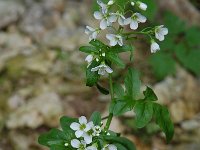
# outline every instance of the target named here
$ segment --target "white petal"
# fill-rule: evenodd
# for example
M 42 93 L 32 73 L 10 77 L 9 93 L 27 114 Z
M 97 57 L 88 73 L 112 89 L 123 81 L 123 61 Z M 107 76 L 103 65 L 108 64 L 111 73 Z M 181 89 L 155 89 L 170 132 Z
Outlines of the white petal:
M 91 36 L 92 36 L 92 39 L 96 39 L 98 34 L 97 32 L 93 32 Z
M 137 19 L 139 22 L 144 23 L 146 22 L 147 18 L 139 13 L 136 13 Z
M 151 53 L 154 53 L 158 51 L 159 49 L 160 51 L 160 47 L 156 42 L 152 42 L 151 47 Z
M 72 130 L 76 130 L 75 131 L 80 129 L 80 124 L 79 124 L 75 122 L 71 124 L 70 127 Z
M 91 63 L 93 59 L 93 55 L 88 55 L 85 60 L 86 61 L 89 63 Z
M 138 22 L 136 20 L 132 20 L 130 24 L 130 28 L 134 30 L 136 30 L 138 27 Z
M 115 145 L 111 144 L 108 146 L 108 149 L 111 150 L 117 150 L 117 147 Z
M 78 130 L 75 132 L 75 136 L 78 138 L 80 138 L 84 133 L 84 131 Z
M 106 34 L 106 38 L 109 40 L 113 40 L 115 37 L 115 35 L 113 34 Z
M 145 11 L 147 9 L 147 5 L 145 3 L 139 2 L 139 8 Z
M 88 133 L 84 133 L 83 136 L 84 140 L 86 143 L 87 144 L 93 143 L 92 142 L 92 136 L 87 134 Z
M 127 25 L 131 23 L 131 18 L 128 18 L 124 20 L 124 25 Z
M 99 75 L 103 75 L 103 77 L 106 73 L 105 68 L 100 68 L 98 72 Z
M 81 116 L 79 119 L 79 123 L 82 124 L 87 124 L 87 120 L 85 116 Z
M 108 66 L 107 65 L 106 70 L 108 73 L 112 73 L 114 71 Z
M 99 66 L 92 68 L 91 71 L 94 72 L 99 70 Z
M 110 46 L 114 46 L 117 45 L 118 41 L 115 39 L 111 40 L 110 41 Z
M 101 12 L 97 11 L 95 11 L 94 14 L 95 19 L 99 20 L 103 18 L 103 14 Z
M 81 144 L 79 140 L 75 139 L 74 138 L 71 142 L 71 146 L 74 148 L 79 148 L 80 144 Z
M 117 21 L 117 16 L 115 14 L 111 14 L 108 18 L 108 21 L 112 23 Z
M 164 35 L 158 33 L 154 34 L 156 35 L 156 37 L 159 41 L 163 41 L 164 39 Z
M 122 27 L 124 25 L 124 21 L 125 19 L 121 17 L 118 18 L 118 22 Z
M 166 35 L 168 34 L 168 29 L 166 28 L 161 28 L 160 31 L 161 34 Z
M 86 124 L 86 128 L 85 131 L 87 131 L 91 130 L 94 126 L 93 122 L 92 121 Z
M 97 147 L 93 145 L 88 147 L 87 146 L 86 150 L 97 150 Z
M 105 19 L 103 19 L 100 23 L 100 28 L 103 30 L 107 28 L 108 24 L 107 20 Z

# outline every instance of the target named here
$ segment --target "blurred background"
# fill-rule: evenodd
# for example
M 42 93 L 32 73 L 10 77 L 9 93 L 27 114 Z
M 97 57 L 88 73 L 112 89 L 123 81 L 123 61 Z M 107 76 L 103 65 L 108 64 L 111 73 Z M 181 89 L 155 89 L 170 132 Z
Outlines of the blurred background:
M 84 33 L 85 25 L 98 26 L 98 22 L 92 17 L 92 12 L 97 6 L 93 0 L 0 0 L 0 150 L 45 150 L 45 148 L 38 145 L 37 142 L 38 135 L 48 130 L 53 127 L 59 127 L 59 118 L 63 115 L 74 117 L 85 115 L 89 117 L 92 112 L 96 110 L 101 112 L 105 117 L 108 113 L 107 111 L 109 100 L 109 96 L 102 95 L 94 88 L 87 88 L 84 83 L 85 77 L 84 69 L 87 65 L 84 61 L 85 55 L 78 51 L 79 47 L 88 43 L 88 38 Z M 153 122 L 143 129 L 136 129 L 133 118 L 134 114 L 130 113 L 118 118 L 114 118 L 112 126 L 113 130 L 120 132 L 134 142 L 139 150 L 200 150 L 200 37 L 200 0 L 141 0 L 148 4 L 148 12 L 141 12 L 146 15 L 149 20 L 145 26 L 149 25 L 153 26 L 163 24 L 169 28 L 169 34 L 164 42 L 160 43 L 161 47 L 161 52 L 154 54 L 150 54 L 150 43 L 144 38 L 139 36 L 138 41 L 132 42 L 135 46 L 134 58 L 134 62 L 129 62 L 129 55 L 123 55 L 121 56 L 127 64 L 140 70 L 141 74 L 141 79 L 144 84 L 152 86 L 159 98 L 159 103 L 166 105 L 169 109 L 175 126 L 175 135 L 173 141 L 167 146 L 163 135 L 160 130 Z M 122 83 L 124 75 L 128 69 L 120 70 L 116 68 L 115 76 L 115 80 Z M 107 86 L 106 78 L 103 78 L 101 83 Z

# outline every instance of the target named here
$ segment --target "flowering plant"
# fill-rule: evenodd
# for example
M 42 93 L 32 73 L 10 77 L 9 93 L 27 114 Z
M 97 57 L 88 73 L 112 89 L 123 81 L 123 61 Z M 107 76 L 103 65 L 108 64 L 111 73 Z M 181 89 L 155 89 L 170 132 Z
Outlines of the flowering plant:
M 118 4 L 118 0 L 111 0 L 105 3 L 100 0 L 96 0 L 99 6 L 99 11 L 94 12 L 94 18 L 100 21 L 100 27 L 94 28 L 87 25 L 85 32 L 89 37 L 89 41 L 90 46 L 84 46 L 80 47 L 80 51 L 88 54 L 85 60 L 88 64 L 86 71 L 86 85 L 91 87 L 96 86 L 101 93 L 111 95 L 111 103 L 109 109 L 109 115 L 103 118 L 99 112 L 94 112 L 88 122 L 85 116 L 78 118 L 62 117 L 60 120 L 62 130 L 57 129 L 53 129 L 49 132 L 41 135 L 39 138 L 39 143 L 48 147 L 52 150 L 98 150 L 134 150 L 136 149 L 133 143 L 125 137 L 121 137 L 120 134 L 109 130 L 110 125 L 114 116 L 119 116 L 129 111 L 135 111 L 135 120 L 137 128 L 142 128 L 148 124 L 153 118 L 166 135 L 167 143 L 172 139 L 174 131 L 174 127 L 167 108 L 156 103 L 157 97 L 151 88 L 147 87 L 143 94 L 140 91 L 141 82 L 139 78 L 139 74 L 137 70 L 133 69 L 129 69 L 124 81 L 125 88 L 118 84 L 113 82 L 112 74 L 113 72 L 113 64 L 124 69 L 125 65 L 119 56 L 120 53 L 125 52 L 130 52 L 132 58 L 134 47 L 130 44 L 133 39 L 135 39 L 138 34 L 142 34 L 147 36 L 151 44 L 150 50 L 152 54 L 161 49 L 156 41 L 156 40 L 163 41 L 169 30 L 162 25 L 154 27 L 147 27 L 140 31 L 135 31 L 139 26 L 140 23 L 145 23 L 148 18 L 137 12 L 133 12 L 132 10 L 126 11 L 126 4 L 146 12 L 147 5 L 139 1 L 129 0 L 124 2 L 124 7 Z M 108 76 L 109 82 L 110 90 L 103 88 L 99 83 L 100 78 L 105 75 Z M 109 44 L 106 44 L 97 39 L 98 35 L 103 31 L 107 31 L 106 37 Z M 128 25 L 132 31 L 130 32 L 126 31 Z M 103 120 L 107 120 L 105 124 L 102 123 Z

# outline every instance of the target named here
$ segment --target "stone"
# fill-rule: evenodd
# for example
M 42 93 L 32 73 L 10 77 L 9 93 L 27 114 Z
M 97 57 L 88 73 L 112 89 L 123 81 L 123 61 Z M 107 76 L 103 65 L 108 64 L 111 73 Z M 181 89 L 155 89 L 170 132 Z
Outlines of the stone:
M 57 126 L 59 122 L 59 118 L 62 116 L 63 112 L 63 107 L 61 101 L 59 97 L 56 93 L 44 93 L 39 96 L 29 100 L 25 105 L 23 105 L 16 110 L 14 111 L 10 114 L 6 123 L 7 128 L 12 129 L 27 127 L 35 129 L 36 128 L 40 126 L 45 124 L 49 126 Z
M 20 16 L 21 17 L 25 10 L 24 6 L 20 3 L 13 0 L 0 0 L 0 21 L 1 19 L 0 24 L 0 29 L 6 27 L 11 24 L 14 23 L 19 20 Z

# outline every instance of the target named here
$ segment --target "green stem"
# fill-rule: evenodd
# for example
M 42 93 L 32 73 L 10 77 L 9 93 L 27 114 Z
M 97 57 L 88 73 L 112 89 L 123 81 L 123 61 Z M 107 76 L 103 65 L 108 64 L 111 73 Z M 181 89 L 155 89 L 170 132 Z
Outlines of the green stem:
M 110 88 L 111 100 L 111 104 L 113 100 L 114 102 L 114 94 L 113 87 L 112 74 L 109 74 L 109 82 Z M 109 128 L 113 117 L 113 115 L 114 114 L 110 113 L 107 120 L 105 128 L 105 131 L 108 131 Z

